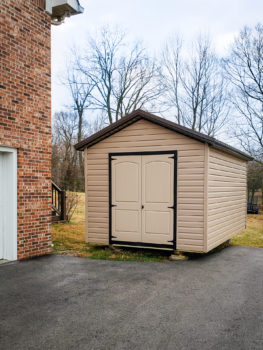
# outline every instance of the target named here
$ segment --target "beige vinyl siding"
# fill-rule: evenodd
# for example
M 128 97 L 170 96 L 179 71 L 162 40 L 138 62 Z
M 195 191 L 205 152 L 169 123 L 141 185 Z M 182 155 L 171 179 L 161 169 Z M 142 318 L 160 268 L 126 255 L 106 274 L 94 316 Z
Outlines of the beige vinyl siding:
M 246 192 L 247 162 L 238 158 L 210 147 L 209 150 L 208 175 L 208 211 L 207 234 L 207 251 L 210 250 L 229 239 L 246 227 Z
M 108 192 L 109 188 L 108 175 L 108 153 L 115 152 L 135 152 L 169 150 L 178 150 L 177 189 L 177 249 L 193 251 L 204 251 L 204 164 L 205 146 L 200 142 L 142 119 L 116 133 L 87 149 L 85 153 L 86 201 L 86 220 L 87 224 L 86 239 L 89 242 L 107 244 L 109 243 L 109 202 Z

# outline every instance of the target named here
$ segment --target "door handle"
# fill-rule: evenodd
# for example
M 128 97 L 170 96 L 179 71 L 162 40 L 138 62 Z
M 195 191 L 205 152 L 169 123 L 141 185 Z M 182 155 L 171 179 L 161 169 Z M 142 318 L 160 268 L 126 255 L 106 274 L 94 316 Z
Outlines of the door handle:
M 143 206 L 142 204 L 141 209 L 144 209 L 144 205 Z

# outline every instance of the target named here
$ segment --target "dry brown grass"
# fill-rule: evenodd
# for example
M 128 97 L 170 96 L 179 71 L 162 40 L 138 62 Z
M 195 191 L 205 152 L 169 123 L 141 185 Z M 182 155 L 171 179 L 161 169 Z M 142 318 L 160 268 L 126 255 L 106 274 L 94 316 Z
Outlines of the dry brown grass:
M 85 241 L 85 197 L 84 193 L 79 193 L 79 204 L 72 218 L 71 222 L 67 223 L 52 224 L 52 240 L 54 245 L 53 250 L 55 254 L 61 254 L 85 257 L 96 259 L 125 260 L 154 261 L 167 261 L 169 253 L 165 252 L 139 249 L 126 249 L 114 250 L 106 246 L 105 247 L 88 244 Z M 263 213 L 256 215 L 248 215 L 247 225 L 247 229 L 234 237 L 231 241 L 231 245 L 240 245 L 263 248 Z
M 65 223 L 59 223 L 53 224 L 51 229 L 53 246 L 53 252 L 57 254 L 85 257 L 96 259 L 123 260 L 124 261 L 167 261 L 169 254 L 166 252 L 138 249 L 113 249 L 107 246 L 98 246 L 86 243 L 85 240 L 85 197 L 84 193 L 79 193 L 79 204 L 72 218 L 71 222 Z
M 71 221 L 74 223 L 85 223 L 85 194 L 83 193 L 78 193 L 78 198 L 79 200 L 78 205 L 72 217 Z
M 85 252 L 86 247 L 85 236 L 85 193 L 78 193 L 79 201 L 78 205 L 72 217 L 71 222 L 53 224 L 51 230 L 53 243 L 55 252 L 60 254 L 81 255 Z
M 263 213 L 261 212 L 262 213 L 256 215 L 249 214 L 247 218 L 247 228 L 240 233 L 235 236 L 231 239 L 231 244 L 234 245 L 250 246 L 251 247 L 263 248 Z

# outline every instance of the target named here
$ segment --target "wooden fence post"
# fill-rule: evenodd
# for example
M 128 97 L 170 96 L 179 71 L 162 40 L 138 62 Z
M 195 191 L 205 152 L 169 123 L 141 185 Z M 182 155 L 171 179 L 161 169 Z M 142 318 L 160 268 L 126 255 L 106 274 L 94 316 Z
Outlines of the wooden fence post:
M 60 216 L 61 221 L 65 221 L 67 220 L 66 209 L 66 191 L 62 190 L 61 193 L 61 218 Z

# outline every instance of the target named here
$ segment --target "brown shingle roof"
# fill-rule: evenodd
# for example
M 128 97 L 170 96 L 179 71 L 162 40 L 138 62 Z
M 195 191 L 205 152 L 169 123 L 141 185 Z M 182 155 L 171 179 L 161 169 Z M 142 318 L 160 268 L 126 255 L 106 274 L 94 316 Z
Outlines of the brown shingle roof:
M 103 129 L 83 140 L 75 145 L 76 150 L 82 151 L 86 148 L 88 148 L 104 139 L 141 119 L 143 119 L 161 126 L 184 135 L 222 150 L 247 160 L 253 160 L 252 157 L 237 149 L 227 144 L 217 140 L 214 138 L 175 123 L 147 112 L 138 109 L 122 118 L 116 122 Z

